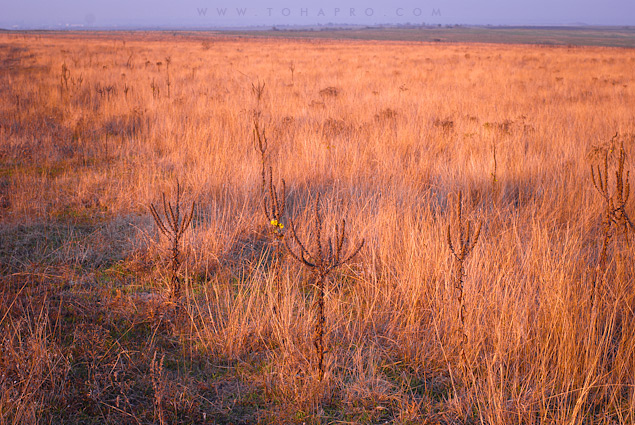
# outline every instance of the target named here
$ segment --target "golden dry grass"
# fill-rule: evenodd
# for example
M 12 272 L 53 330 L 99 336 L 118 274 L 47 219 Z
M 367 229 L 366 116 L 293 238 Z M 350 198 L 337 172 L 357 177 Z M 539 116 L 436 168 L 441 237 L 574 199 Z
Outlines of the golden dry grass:
M 600 301 L 592 304 L 591 296 L 602 239 L 602 203 L 590 180 L 590 164 L 598 164 L 614 133 L 632 155 L 635 141 L 635 51 L 625 49 L 368 42 L 259 40 L 114 33 L 105 35 L 0 35 L 0 264 L 2 291 L 0 298 L 0 424 L 45 423 L 478 423 L 626 424 L 635 422 L 635 301 L 633 245 L 617 232 L 609 248 L 609 265 L 601 272 Z M 258 108 L 267 131 L 274 175 L 287 180 L 287 211 L 304 235 L 309 229 L 312 202 L 319 192 L 326 230 L 345 217 L 352 242 L 367 242 L 352 264 L 334 273 L 326 297 L 326 372 L 321 384 L 316 378 L 311 344 L 314 312 L 308 275 L 289 259 L 282 267 L 282 297 L 277 297 L 266 221 L 260 205 L 260 155 L 252 146 L 253 112 Z M 173 191 L 178 178 L 186 201 L 197 202 L 192 228 L 185 235 L 186 318 L 173 321 L 166 312 L 166 242 L 160 239 L 147 206 Z M 464 197 L 464 218 L 482 223 L 481 238 L 465 264 L 465 368 L 460 368 L 461 336 L 446 230 L 454 215 L 452 200 L 460 190 Z M 251 89 L 258 81 L 267 83 L 259 106 Z M 170 58 L 170 98 L 167 94 L 166 58 Z M 496 183 L 492 182 L 494 144 L 497 157 Z

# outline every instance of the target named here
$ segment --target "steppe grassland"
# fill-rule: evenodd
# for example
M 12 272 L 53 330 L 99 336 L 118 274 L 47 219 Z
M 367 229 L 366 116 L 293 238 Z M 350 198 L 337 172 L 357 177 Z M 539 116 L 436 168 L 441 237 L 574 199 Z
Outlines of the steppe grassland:
M 635 134 L 635 51 L 626 49 L 362 42 L 261 40 L 162 35 L 2 35 L 0 177 L 4 295 L 0 317 L 6 336 L 2 362 L 19 385 L 4 382 L 0 409 L 16 422 L 37 417 L 65 417 L 54 407 L 66 402 L 88 415 L 113 419 L 156 415 L 164 403 L 169 418 L 196 421 L 204 411 L 226 421 L 325 420 L 470 421 L 492 423 L 575 423 L 582 420 L 628 423 L 635 420 L 635 342 L 632 246 L 615 234 L 601 302 L 590 303 L 602 235 L 602 204 L 590 181 L 590 165 L 599 163 L 614 134 L 631 155 Z M 327 230 L 345 216 L 351 242 L 366 240 L 365 248 L 351 265 L 335 274 L 327 300 L 327 372 L 321 385 L 316 383 L 311 356 L 312 309 L 308 277 L 290 259 L 284 267 L 284 308 L 274 313 L 272 279 L 267 267 L 266 223 L 260 205 L 260 162 L 251 137 L 256 112 L 267 131 L 274 176 L 287 180 L 289 212 L 304 233 L 310 228 L 310 203 L 320 192 Z M 159 306 L 146 294 L 164 292 L 164 251 L 147 206 L 174 190 L 176 178 L 197 206 L 193 227 L 185 237 L 188 323 L 160 331 Z M 122 316 L 134 326 L 158 330 L 127 344 L 138 348 L 135 370 L 149 370 L 154 350 L 173 359 L 166 380 L 182 386 L 155 385 L 133 376 L 156 393 L 166 391 L 168 401 L 112 406 L 122 389 L 106 383 L 116 355 L 126 352 L 116 331 Z M 468 374 L 459 365 L 458 309 L 445 230 L 454 217 L 453 201 L 463 191 L 465 216 L 484 225 L 480 239 L 466 265 L 465 292 Z M 59 333 L 61 299 L 70 304 L 97 300 L 106 318 L 100 321 L 80 311 L 68 329 L 80 322 L 102 336 L 103 354 L 98 361 L 76 351 L 81 334 L 70 342 Z M 239 411 L 229 409 L 216 381 L 228 381 L 252 396 Z M 89 364 L 93 375 L 82 387 L 100 386 L 87 401 L 77 397 L 78 364 Z M 204 358 L 208 369 L 229 365 L 221 380 L 193 366 L 192 358 Z M 29 374 L 15 368 L 16 358 L 30 358 Z M 264 97 L 258 103 L 251 88 L 264 81 Z M 26 295 L 42 302 L 31 316 Z M 216 389 L 216 399 L 198 387 L 200 381 Z M 19 342 L 30 337 L 34 342 L 30 349 Z M 42 387 L 58 388 L 53 396 Z

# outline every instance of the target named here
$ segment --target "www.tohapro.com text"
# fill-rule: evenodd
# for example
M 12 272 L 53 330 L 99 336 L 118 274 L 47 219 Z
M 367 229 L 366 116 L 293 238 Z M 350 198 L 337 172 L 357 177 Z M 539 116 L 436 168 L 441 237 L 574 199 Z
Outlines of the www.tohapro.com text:
M 198 15 L 203 17 L 208 16 L 215 16 L 222 17 L 227 16 L 252 17 L 256 16 L 275 17 L 366 17 L 379 16 L 380 12 L 373 8 L 270 8 L 258 9 L 240 8 L 238 7 L 234 9 L 226 8 L 216 8 L 212 10 L 208 8 L 197 8 Z M 427 16 L 441 16 L 441 10 L 438 8 L 432 8 L 428 12 L 422 8 L 406 8 L 398 7 L 386 12 L 382 15 L 387 16 L 405 17 L 410 16 L 416 17 Z

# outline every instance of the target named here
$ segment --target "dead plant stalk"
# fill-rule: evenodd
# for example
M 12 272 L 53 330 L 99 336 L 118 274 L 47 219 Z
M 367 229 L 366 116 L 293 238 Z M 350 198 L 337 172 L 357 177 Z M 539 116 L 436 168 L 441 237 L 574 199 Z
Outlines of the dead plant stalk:
M 185 232 L 190 225 L 192 220 L 195 204 L 193 201 L 190 212 L 181 218 L 181 189 L 177 180 L 176 201 L 174 207 L 171 203 L 166 201 L 165 193 L 162 194 L 163 204 L 163 210 L 165 218 L 165 224 L 163 219 L 159 214 L 155 206 L 151 204 L 150 209 L 156 224 L 162 234 L 166 236 L 170 242 L 171 248 L 171 267 L 170 288 L 172 300 L 176 300 L 180 298 L 181 290 L 181 282 L 178 275 L 178 271 L 181 265 L 180 252 L 180 245 Z
M 278 300 L 277 305 L 279 309 L 282 301 L 282 288 L 280 274 L 283 261 L 284 252 L 282 248 L 282 242 L 285 236 L 284 231 L 283 217 L 285 213 L 286 195 L 286 185 L 284 179 L 281 180 L 281 188 L 280 193 L 273 183 L 273 170 L 269 165 L 267 174 L 266 155 L 268 146 L 268 142 L 265 131 L 260 129 L 257 119 L 254 123 L 254 142 L 256 150 L 261 154 L 261 191 L 263 211 L 270 227 L 270 233 L 273 237 L 274 245 L 274 257 L 273 261 L 274 277 Z
M 480 235 L 481 227 L 481 223 L 478 224 L 474 232 L 471 222 L 463 223 L 462 208 L 462 193 L 459 191 L 457 202 L 457 212 L 458 240 L 456 244 L 452 242 L 451 225 L 447 225 L 447 240 L 449 247 L 454 259 L 454 267 L 455 271 L 454 282 L 454 288 L 457 292 L 457 298 L 459 305 L 459 330 L 461 338 L 461 343 L 460 352 L 461 360 L 466 368 L 468 364 L 465 352 L 465 348 L 468 339 L 465 328 L 465 306 L 464 295 L 465 261 L 474 248 Z
M 324 374 L 324 336 L 325 320 L 324 305 L 325 287 L 327 276 L 335 269 L 351 260 L 360 251 L 364 244 L 364 240 L 346 256 L 342 254 L 346 236 L 345 220 L 342 220 L 341 226 L 335 225 L 335 242 L 329 237 L 326 241 L 322 241 L 322 230 L 323 224 L 319 209 L 319 194 L 315 200 L 314 221 L 313 252 L 309 251 L 297 235 L 294 222 L 290 218 L 291 237 L 299 249 L 299 253 L 295 252 L 288 243 L 288 239 L 284 240 L 285 245 L 291 256 L 306 267 L 310 269 L 314 275 L 315 287 L 317 291 L 315 305 L 317 310 L 314 335 L 314 344 L 316 355 L 319 380 L 322 381 Z

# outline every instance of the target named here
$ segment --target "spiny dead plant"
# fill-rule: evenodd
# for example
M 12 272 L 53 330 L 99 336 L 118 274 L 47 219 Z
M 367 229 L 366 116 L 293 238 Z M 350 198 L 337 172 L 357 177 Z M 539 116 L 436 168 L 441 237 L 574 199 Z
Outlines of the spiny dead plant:
M 260 102 L 262 97 L 264 93 L 265 86 L 265 82 L 261 82 L 259 81 L 256 83 L 252 83 L 252 92 L 256 97 L 257 101 Z
M 499 187 L 499 183 L 497 173 L 497 155 L 496 144 L 494 141 L 492 144 L 493 165 L 493 169 L 490 174 L 492 190 L 492 193 L 495 200 L 498 199 Z
M 591 302 L 593 307 L 597 306 L 597 300 L 600 295 L 600 288 L 606 276 L 608 257 L 608 250 L 615 228 L 623 231 L 627 247 L 629 246 L 629 230 L 635 229 L 634 225 L 626 211 L 626 204 L 630 195 L 629 171 L 624 172 L 626 154 L 622 143 L 618 151 L 617 166 L 615 173 L 615 190 L 611 193 L 609 186 L 609 154 L 614 149 L 606 148 L 604 152 L 603 165 L 591 166 L 591 174 L 594 187 L 603 199 L 604 207 L 602 224 L 603 230 L 602 246 L 593 282 Z M 617 133 L 612 140 L 613 145 L 616 139 Z
M 295 64 L 292 60 L 289 65 L 289 69 L 291 73 L 291 79 L 292 77 L 291 85 L 295 84 L 294 83 L 294 74 L 296 67 L 295 68 Z
M 617 132 L 611 140 L 609 146 L 603 149 L 603 165 L 591 166 L 591 173 L 593 185 L 602 198 L 604 206 L 602 225 L 603 229 L 603 237 L 602 246 L 593 281 L 591 300 L 592 321 L 590 329 L 594 330 L 605 321 L 612 323 L 610 330 L 612 336 L 605 341 L 603 336 L 597 343 L 601 344 L 608 343 L 606 349 L 609 354 L 602 362 L 607 370 L 613 369 L 614 354 L 618 351 L 623 329 L 622 324 L 622 312 L 618 310 L 613 310 L 614 317 L 603 317 L 603 309 L 598 308 L 607 285 L 609 255 L 608 251 L 615 232 L 623 231 L 627 247 L 629 247 L 629 230 L 634 230 L 635 226 L 626 212 L 626 204 L 630 195 L 629 171 L 624 172 L 626 153 L 622 142 L 619 149 L 615 148 L 618 137 Z M 609 155 L 617 149 L 617 166 L 615 170 L 615 188 L 611 194 L 609 179 Z M 605 332 L 600 330 L 599 336 Z
M 624 167 L 626 158 L 626 154 L 622 143 L 620 147 L 617 170 L 615 171 L 616 181 L 615 199 L 613 203 L 614 211 L 614 218 L 617 225 L 621 226 L 626 240 L 627 246 L 629 246 L 629 242 L 628 231 L 635 229 L 635 226 L 628 215 L 625 208 L 630 195 L 629 170 L 624 175 Z
M 169 69 L 171 62 L 171 57 L 167 56 L 165 60 L 166 60 L 166 68 L 167 82 L 166 80 L 167 88 L 167 97 L 170 98 L 170 90 L 171 82 Z
M 256 151 L 260 153 L 261 157 L 261 192 L 263 212 L 268 223 L 270 231 L 274 241 L 274 257 L 273 261 L 274 277 L 277 292 L 278 302 L 278 307 L 281 303 L 282 292 L 280 275 L 283 259 L 284 251 L 281 244 L 284 237 L 284 229 L 283 218 L 285 213 L 286 199 L 286 185 L 284 179 L 281 179 L 281 190 L 279 191 L 273 183 L 273 171 L 271 166 L 267 167 L 267 163 L 266 154 L 268 146 L 268 141 L 264 129 L 261 130 L 257 120 L 254 121 L 254 143 Z
M 177 180 L 176 197 L 176 201 L 173 207 L 171 202 L 166 201 L 165 193 L 162 193 L 164 220 L 160 215 L 155 206 L 151 202 L 150 210 L 157 226 L 161 233 L 169 239 L 171 248 L 171 256 L 170 261 L 171 265 L 170 288 L 170 295 L 173 300 L 178 300 L 181 295 L 181 281 L 178 275 L 178 272 L 181 265 L 180 250 L 181 241 L 185 232 L 190 225 L 192 220 L 195 206 L 193 201 L 189 212 L 185 216 L 181 217 L 181 188 Z
M 285 246 L 292 257 L 311 271 L 314 277 L 314 287 L 317 291 L 315 305 L 317 310 L 313 342 L 314 342 L 319 380 L 322 381 L 324 374 L 324 330 L 326 320 L 324 310 L 325 285 L 328 275 L 335 269 L 349 262 L 353 257 L 359 253 L 364 244 L 364 239 L 349 254 L 343 254 L 343 250 L 346 239 L 346 221 L 342 220 L 341 226 L 335 225 L 335 239 L 329 238 L 323 241 L 322 236 L 323 221 L 319 209 L 319 194 L 315 200 L 314 221 L 314 231 L 312 240 L 313 252 L 309 251 L 306 244 L 301 241 L 297 234 L 293 220 L 289 218 L 291 238 L 300 251 L 296 253 L 289 243 L 289 238 L 284 239 Z
M 591 173 L 593 184 L 596 189 L 602 198 L 604 203 L 603 222 L 603 242 L 599 260 L 598 267 L 602 269 L 605 267 L 608 246 L 612 235 L 613 213 L 614 209 L 612 196 L 609 192 L 608 175 L 609 177 L 608 166 L 608 149 L 604 157 L 603 172 L 599 164 L 595 170 L 593 166 L 591 166 Z
M 464 297 L 465 261 L 474 248 L 479 239 L 481 228 L 481 222 L 474 228 L 469 220 L 464 224 L 462 212 L 462 193 L 459 191 L 457 202 L 456 212 L 458 217 L 456 219 L 458 228 L 456 244 L 452 242 L 451 225 L 447 225 L 447 243 L 454 259 L 454 288 L 457 294 L 457 300 L 459 304 L 459 313 L 458 317 L 459 325 L 459 330 L 461 338 L 460 354 L 463 367 L 467 368 L 468 364 L 465 352 L 465 348 L 468 339 L 465 329 L 465 315 L 466 311 Z
M 282 189 L 279 193 L 273 182 L 272 166 L 267 167 L 267 161 L 266 154 L 268 146 L 268 142 L 264 128 L 261 130 L 257 121 L 254 121 L 254 143 L 256 151 L 260 153 L 261 157 L 261 192 L 263 204 L 263 210 L 267 219 L 273 228 L 272 232 L 276 238 L 282 239 L 284 235 L 282 231 L 284 227 L 282 221 L 285 211 L 286 185 L 284 179 L 281 179 Z
M 602 198 L 604 203 L 603 234 L 603 242 L 598 265 L 600 269 L 604 269 L 606 266 L 608 246 L 612 237 L 612 233 L 613 227 L 620 227 L 623 231 L 628 245 L 628 231 L 635 228 L 625 208 L 630 195 L 629 172 L 624 173 L 624 167 L 626 158 L 626 154 L 622 143 L 618 152 L 618 164 L 615 173 L 615 189 L 612 194 L 609 188 L 609 173 L 608 166 L 610 149 L 606 149 L 603 160 L 603 168 L 599 164 L 595 168 L 591 165 L 591 173 L 593 185 Z
M 150 86 L 152 90 L 153 98 L 154 99 L 158 98 L 160 95 L 160 88 L 157 84 L 154 79 L 153 79 Z
M 260 104 L 264 94 L 265 88 L 265 83 L 263 82 L 258 81 L 257 83 L 253 83 L 251 84 L 252 94 L 255 96 L 257 105 L 255 110 L 254 112 L 254 116 L 257 120 L 260 114 Z
M 64 91 L 68 92 L 68 83 L 71 73 L 65 62 L 62 65 L 61 69 L 60 84 L 60 93 L 62 94 Z

